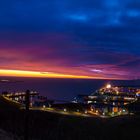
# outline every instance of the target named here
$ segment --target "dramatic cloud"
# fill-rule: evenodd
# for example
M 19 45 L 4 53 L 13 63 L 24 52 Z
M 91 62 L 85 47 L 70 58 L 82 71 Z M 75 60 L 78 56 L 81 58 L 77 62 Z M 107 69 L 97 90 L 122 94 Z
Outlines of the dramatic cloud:
M 45 72 L 51 72 L 74 75 L 84 75 L 99 78 L 120 78 L 127 79 L 140 78 L 140 74 L 139 70 L 140 66 L 140 25 L 140 4 L 139 0 L 85 0 L 66 0 L 33 0 L 24 1 L 14 0 L 12 1 L 6 0 L 0 3 L 0 69 L 6 69 L 27 70 Z

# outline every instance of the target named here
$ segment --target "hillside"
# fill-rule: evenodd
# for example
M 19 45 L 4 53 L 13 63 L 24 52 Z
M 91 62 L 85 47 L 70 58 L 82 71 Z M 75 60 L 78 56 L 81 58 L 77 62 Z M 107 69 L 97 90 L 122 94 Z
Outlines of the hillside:
M 130 139 L 135 139 L 135 140 L 140 137 L 140 132 L 139 134 L 140 126 L 140 116 L 125 116 L 108 119 L 95 118 L 91 118 L 68 116 L 40 111 L 30 111 L 29 114 L 29 131 L 30 139 L 43 140 L 63 140 L 61 139 L 70 140 L 113 140 L 122 139 L 124 140 L 129 138 Z M 23 139 L 25 124 L 26 124 L 25 119 L 25 111 L 23 110 L 19 110 L 15 105 L 7 104 L 1 97 L 0 99 L 0 106 L 4 109 L 0 109 L 0 128 L 8 134 L 12 134 L 16 137 L 18 137 L 18 140 Z

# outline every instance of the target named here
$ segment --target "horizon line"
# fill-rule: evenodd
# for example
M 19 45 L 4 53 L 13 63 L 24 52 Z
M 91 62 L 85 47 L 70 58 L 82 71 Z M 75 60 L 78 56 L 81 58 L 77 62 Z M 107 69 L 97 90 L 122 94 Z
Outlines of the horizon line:
M 80 75 L 63 74 L 59 73 L 49 72 L 35 71 L 19 70 L 0 69 L 0 76 L 11 77 L 22 77 L 37 78 L 53 78 L 68 79 L 95 79 L 110 80 L 130 80 L 128 79 L 115 78 L 99 77 L 95 76 L 94 78 L 94 76 Z

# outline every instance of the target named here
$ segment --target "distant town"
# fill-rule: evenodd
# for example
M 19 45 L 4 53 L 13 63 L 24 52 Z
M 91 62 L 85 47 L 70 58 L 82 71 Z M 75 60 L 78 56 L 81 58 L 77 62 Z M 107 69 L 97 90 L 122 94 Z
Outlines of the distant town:
M 29 109 L 32 110 L 37 110 L 50 112 L 73 116 L 92 117 L 96 117 L 107 118 L 119 116 L 124 115 L 134 115 L 140 112 L 139 104 L 140 102 L 140 87 L 130 86 L 119 86 L 111 85 L 111 83 L 107 83 L 104 87 L 102 87 L 98 90 L 95 91 L 91 94 L 84 95 L 80 94 L 75 97 L 72 101 L 66 102 L 68 101 L 58 100 L 51 100 L 46 97 L 48 96 L 43 96 L 38 93 L 39 92 L 33 91 L 28 91 L 29 95 Z M 26 92 L 9 92 L 6 91 L 2 92 L 1 96 L 9 102 L 11 102 L 19 104 L 20 108 L 20 109 L 24 110 L 26 106 Z

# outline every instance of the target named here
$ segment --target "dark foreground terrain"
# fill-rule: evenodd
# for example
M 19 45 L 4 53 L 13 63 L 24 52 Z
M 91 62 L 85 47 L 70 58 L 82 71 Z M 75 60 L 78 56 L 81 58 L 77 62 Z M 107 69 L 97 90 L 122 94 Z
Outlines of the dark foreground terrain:
M 108 119 L 94 118 L 75 117 L 71 116 L 66 116 L 52 113 L 37 111 L 30 111 L 29 114 L 29 134 L 30 140 L 84 140 L 121 140 L 119 139 L 126 140 L 135 140 L 140 139 L 140 117 L 139 115 L 135 116 L 125 116 Z M 26 114 L 24 110 L 20 110 L 18 109 L 18 105 L 7 103 L 3 100 L 0 99 L 0 129 L 6 132 L 6 134 L 12 135 L 11 138 L 13 140 L 23 140 L 24 133 L 24 129 L 26 124 L 25 118 L 25 114 Z

